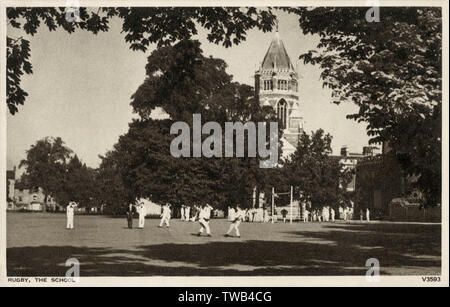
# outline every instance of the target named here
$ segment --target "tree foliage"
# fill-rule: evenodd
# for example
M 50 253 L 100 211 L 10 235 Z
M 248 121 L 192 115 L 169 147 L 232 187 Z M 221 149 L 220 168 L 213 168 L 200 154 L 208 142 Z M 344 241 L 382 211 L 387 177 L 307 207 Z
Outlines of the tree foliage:
M 198 41 L 186 40 L 171 46 L 162 47 L 152 52 L 148 59 L 146 79 L 133 96 L 131 104 L 135 113 L 140 114 L 140 119 L 132 122 L 127 133 L 121 137 L 115 146 L 113 152 L 122 158 L 118 162 L 119 172 L 125 187 L 134 198 L 145 197 L 159 203 L 168 202 L 176 206 L 209 203 L 217 208 L 221 208 L 238 203 L 244 206 L 250 206 L 253 186 L 263 184 L 264 176 L 259 167 L 259 158 L 174 158 L 170 152 L 170 143 L 175 136 L 170 134 L 170 126 L 176 121 L 192 122 L 192 115 L 196 113 L 201 114 L 203 123 L 207 121 L 214 121 L 220 124 L 224 134 L 224 123 L 228 121 L 277 121 L 272 109 L 261 109 L 252 88 L 232 81 L 232 77 L 226 73 L 226 63 L 220 59 L 204 57 Z M 157 106 L 169 114 L 170 119 L 162 120 L 153 120 L 150 115 Z M 246 134 L 245 145 L 248 137 Z
M 133 197 L 125 187 L 120 171 L 121 162 L 123 158 L 119 156 L 119 152 L 116 150 L 112 150 L 107 152 L 104 156 L 100 156 L 101 160 L 101 164 L 96 171 L 95 177 L 97 192 L 94 199 L 98 205 L 104 205 L 104 213 L 109 214 L 116 215 L 125 213 L 126 205 L 133 201 Z
M 299 15 L 299 24 L 305 34 L 320 34 L 320 42 L 316 49 L 300 56 L 306 63 L 321 65 L 323 85 L 331 89 L 336 103 L 351 101 L 359 107 L 358 113 L 348 115 L 348 118 L 367 123 L 367 131 L 372 143 L 387 143 L 397 156 L 406 174 L 418 176 L 417 186 L 426 193 L 428 204 L 433 205 L 440 202 L 441 194 L 441 118 L 442 96 L 442 17 L 440 8 L 401 7 L 380 9 L 380 22 L 367 22 L 365 16 L 367 8 L 361 7 L 319 7 L 315 8 L 290 8 L 285 10 Z
M 19 166 L 25 167 L 25 171 L 22 176 L 18 187 L 23 188 L 36 189 L 43 188 L 46 203 L 49 196 L 53 197 L 61 205 L 66 205 L 71 201 L 75 201 L 79 203 L 81 207 L 85 207 L 89 208 L 96 205 L 95 199 L 97 192 L 97 188 L 95 178 L 95 170 L 88 167 L 66 146 L 60 137 L 48 137 L 39 140 L 28 150 L 26 159 L 22 160 Z
M 326 134 L 320 129 L 310 135 L 303 133 L 300 138 L 299 144 L 296 151 L 291 158 L 286 164 L 284 171 L 288 179 L 288 184 L 294 186 L 294 198 L 303 202 L 310 203 L 312 208 L 321 208 L 325 206 L 337 206 L 339 203 L 347 201 L 346 188 L 347 184 L 351 181 L 352 171 L 344 168 L 336 157 L 330 156 L 332 138 L 330 134 Z
M 25 167 L 25 173 L 22 181 L 26 182 L 29 187 L 35 189 L 42 188 L 45 194 L 45 202 L 47 202 L 48 195 L 52 195 L 53 197 L 61 191 L 61 184 L 64 180 L 66 171 L 66 166 L 72 152 L 69 148 L 65 146 L 63 140 L 59 137 L 53 138 L 47 137 L 37 141 L 26 153 L 26 159 L 21 161 L 19 167 Z
M 76 154 L 69 160 L 66 167 L 66 171 L 63 182 L 61 182 L 61 187 L 59 192 L 55 196 L 58 201 L 62 204 L 67 204 L 71 201 L 75 201 L 82 207 L 89 209 L 93 207 L 97 207 L 100 203 L 96 202 L 96 197 L 98 189 L 95 175 L 95 170 L 86 166 L 86 164 L 81 161 Z

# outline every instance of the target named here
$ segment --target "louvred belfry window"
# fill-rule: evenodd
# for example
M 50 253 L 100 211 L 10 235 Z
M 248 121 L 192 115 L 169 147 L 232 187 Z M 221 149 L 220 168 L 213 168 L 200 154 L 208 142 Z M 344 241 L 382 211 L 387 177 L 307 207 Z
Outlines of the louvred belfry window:
M 281 118 L 282 128 L 283 129 L 287 128 L 286 127 L 287 121 L 287 104 L 285 100 L 283 99 L 279 101 L 277 111 L 277 115 L 280 120 Z

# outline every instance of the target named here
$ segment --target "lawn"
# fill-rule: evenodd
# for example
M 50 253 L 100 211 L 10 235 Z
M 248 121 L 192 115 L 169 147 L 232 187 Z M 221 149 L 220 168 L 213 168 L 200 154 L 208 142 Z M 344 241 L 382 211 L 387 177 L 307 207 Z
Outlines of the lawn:
M 211 220 L 212 238 L 194 236 L 200 227 L 197 223 L 172 220 L 170 228 L 157 228 L 159 220 L 147 219 L 145 230 L 127 229 L 125 218 L 112 218 L 100 216 L 75 216 L 75 230 L 65 230 L 65 216 L 61 214 L 29 213 L 7 213 L 7 276 L 64 276 L 66 271 L 65 263 L 68 258 L 77 258 L 81 265 L 81 276 L 197 276 L 201 275 L 228 276 L 278 275 L 282 276 L 353 275 L 364 275 L 367 270 L 365 263 L 368 258 L 378 258 L 383 275 L 435 275 L 441 273 L 441 224 L 433 224 L 376 222 L 364 223 L 288 223 L 263 224 L 257 223 L 244 223 L 240 226 L 242 238 L 227 238 L 223 236 L 229 225 L 225 219 Z

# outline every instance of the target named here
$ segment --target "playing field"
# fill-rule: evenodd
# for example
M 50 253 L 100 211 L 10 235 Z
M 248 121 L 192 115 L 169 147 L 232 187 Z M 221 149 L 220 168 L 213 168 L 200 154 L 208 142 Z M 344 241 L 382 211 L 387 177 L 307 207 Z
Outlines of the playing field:
M 68 258 L 77 258 L 81 265 L 81 276 L 145 276 L 246 275 L 301 275 L 305 276 L 324 275 L 364 275 L 367 270 L 365 263 L 368 258 L 378 258 L 382 274 L 393 275 L 420 275 L 441 274 L 441 224 L 415 224 L 379 222 L 363 223 L 314 223 L 274 224 L 244 223 L 240 226 L 242 238 L 227 238 L 223 236 L 229 225 L 226 220 L 211 220 L 211 228 L 214 236 L 210 238 L 193 236 L 199 229 L 198 223 L 171 220 L 171 228 L 157 228 L 158 220 L 147 219 L 145 230 L 127 229 L 125 218 L 113 218 L 94 216 L 75 216 L 75 230 L 65 230 L 65 214 L 45 214 L 7 213 L 7 260 L 8 276 L 64 276 L 66 271 L 65 263 Z

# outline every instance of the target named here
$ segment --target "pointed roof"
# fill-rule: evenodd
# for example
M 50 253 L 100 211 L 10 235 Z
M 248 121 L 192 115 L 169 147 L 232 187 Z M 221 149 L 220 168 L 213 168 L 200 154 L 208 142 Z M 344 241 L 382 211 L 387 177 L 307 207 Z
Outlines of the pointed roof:
M 295 70 L 285 48 L 283 41 L 280 39 L 279 34 L 277 30 L 274 38 L 273 38 L 271 43 L 262 63 L 261 67 L 263 70 L 278 69 L 284 69 Z

